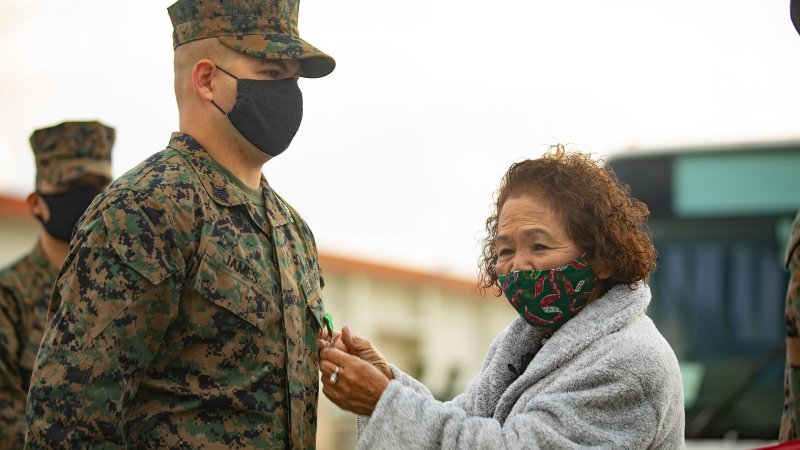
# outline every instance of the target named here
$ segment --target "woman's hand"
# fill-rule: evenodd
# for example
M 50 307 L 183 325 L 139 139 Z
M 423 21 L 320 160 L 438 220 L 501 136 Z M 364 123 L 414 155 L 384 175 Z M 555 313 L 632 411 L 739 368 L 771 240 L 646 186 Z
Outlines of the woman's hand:
M 318 346 L 320 350 L 326 348 L 331 347 L 331 345 L 337 345 L 336 341 L 341 340 L 341 332 L 334 330 L 334 336 L 332 340 L 330 336 L 328 328 L 323 327 L 320 332 L 318 338 Z
M 371 364 L 387 377 L 390 380 L 394 378 L 387 362 L 378 349 L 371 344 L 368 340 L 353 334 L 347 325 L 342 329 L 341 336 L 341 341 L 344 346 L 343 350 Z
M 342 409 L 361 415 L 371 415 L 380 397 L 390 382 L 386 376 L 370 363 L 356 356 L 347 353 L 338 348 L 321 347 L 320 355 L 321 359 L 320 366 L 322 374 L 323 392 L 327 398 Z
M 335 332 L 334 341 L 334 347 L 342 351 L 358 357 L 374 366 L 390 380 L 394 378 L 387 362 L 378 349 L 376 348 L 366 339 L 353 334 L 348 326 L 344 326 L 341 332 Z M 329 347 L 328 340 L 328 334 L 325 330 L 320 339 L 327 341 L 323 344 L 322 340 L 318 343 L 320 349 Z

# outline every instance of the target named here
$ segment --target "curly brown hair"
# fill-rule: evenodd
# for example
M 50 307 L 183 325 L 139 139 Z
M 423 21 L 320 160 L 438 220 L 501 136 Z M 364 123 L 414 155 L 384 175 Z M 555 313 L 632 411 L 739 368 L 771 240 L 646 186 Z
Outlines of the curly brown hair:
M 613 286 L 621 284 L 631 285 L 647 278 L 656 269 L 656 251 L 646 225 L 649 211 L 645 204 L 630 196 L 629 188 L 618 180 L 613 172 L 585 153 L 568 151 L 561 144 L 551 146 L 546 154 L 538 159 L 526 160 L 513 164 L 504 176 L 496 196 L 494 212 L 485 222 L 487 235 L 482 244 L 482 255 L 479 265 L 479 286 L 483 291 L 495 287 L 499 296 L 498 275 L 495 270 L 497 259 L 496 241 L 501 210 L 507 199 L 527 194 L 542 199 L 560 218 L 572 240 L 585 251 L 589 260 L 601 263 L 611 272 L 609 278 L 600 282 L 596 294 L 600 296 Z

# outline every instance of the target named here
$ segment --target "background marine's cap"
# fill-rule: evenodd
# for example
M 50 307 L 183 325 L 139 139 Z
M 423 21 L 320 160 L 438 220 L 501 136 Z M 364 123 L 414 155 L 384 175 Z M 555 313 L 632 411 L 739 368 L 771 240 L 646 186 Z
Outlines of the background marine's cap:
M 316 78 L 326 76 L 334 70 L 336 62 L 333 58 L 300 39 L 297 26 L 299 7 L 299 0 L 179 0 L 167 9 L 173 26 L 173 46 L 177 47 L 182 44 L 195 40 L 212 37 L 216 37 L 225 45 L 235 50 L 255 57 L 269 59 L 295 59 L 300 61 L 303 77 Z
M 790 16 L 796 30 L 800 34 L 800 0 L 791 0 L 790 5 Z
M 115 130 L 96 121 L 90 122 L 65 122 L 51 127 L 35 130 L 29 139 L 36 159 L 36 182 L 45 181 L 57 185 L 68 185 L 83 175 L 97 175 L 112 180 L 111 163 L 111 151 L 115 138 Z

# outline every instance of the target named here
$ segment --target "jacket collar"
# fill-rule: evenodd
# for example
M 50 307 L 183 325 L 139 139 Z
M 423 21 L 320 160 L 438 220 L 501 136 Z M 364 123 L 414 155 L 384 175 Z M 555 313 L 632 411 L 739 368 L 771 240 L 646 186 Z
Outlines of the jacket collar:
M 644 314 L 651 298 L 649 287 L 641 282 L 635 285 L 633 290 L 626 285 L 619 285 L 614 287 L 602 297 L 590 303 L 576 316 L 565 324 L 543 343 L 545 333 L 529 325 L 524 319 L 517 317 L 509 327 L 503 343 L 499 348 L 496 360 L 502 364 L 518 364 L 526 352 L 537 352 L 523 374 L 510 382 L 506 389 L 500 389 L 493 413 L 494 417 L 505 419 L 513 406 L 514 400 L 525 390 L 571 359 L 589 346 L 603 337 L 618 331 Z M 502 374 L 505 367 L 496 367 Z
M 261 180 L 261 187 L 265 195 L 267 218 L 263 217 L 246 198 L 243 192 L 234 185 L 219 169 L 219 165 L 205 149 L 190 135 L 182 133 L 173 133 L 170 140 L 169 147 L 178 152 L 191 165 L 211 199 L 216 203 L 222 206 L 231 207 L 244 205 L 252 219 L 266 232 L 272 227 L 283 225 L 293 221 L 291 214 L 287 206 L 278 197 L 271 188 L 262 173 Z

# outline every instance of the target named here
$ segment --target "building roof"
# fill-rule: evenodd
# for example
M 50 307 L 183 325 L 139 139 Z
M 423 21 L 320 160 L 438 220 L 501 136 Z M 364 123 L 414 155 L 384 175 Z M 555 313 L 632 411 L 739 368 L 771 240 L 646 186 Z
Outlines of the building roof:
M 395 265 L 334 254 L 320 250 L 319 259 L 324 274 L 335 274 L 340 273 L 348 275 L 355 274 L 361 274 L 368 277 L 382 279 L 416 287 L 433 287 L 466 295 L 479 296 L 485 296 L 478 289 L 477 280 L 472 280 L 465 278 L 439 275 L 419 269 L 402 267 Z

